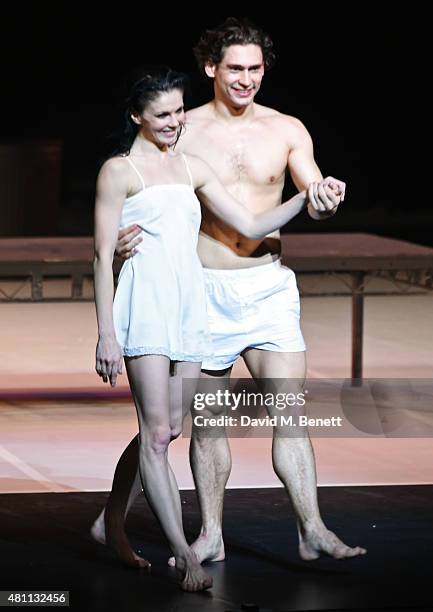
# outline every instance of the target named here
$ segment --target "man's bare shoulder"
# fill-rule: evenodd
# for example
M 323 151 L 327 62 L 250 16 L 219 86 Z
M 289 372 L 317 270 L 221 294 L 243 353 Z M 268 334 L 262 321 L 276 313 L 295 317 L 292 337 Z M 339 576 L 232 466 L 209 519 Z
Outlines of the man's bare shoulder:
M 180 150 L 183 151 L 189 152 L 196 150 L 199 145 L 201 136 L 207 133 L 208 131 L 215 122 L 213 115 L 210 108 L 210 103 L 187 111 L 185 124 L 186 130 L 182 136 L 179 146 Z
M 277 129 L 280 130 L 288 136 L 290 140 L 297 139 L 301 139 L 309 136 L 308 132 L 304 124 L 296 117 L 282 113 L 274 109 L 257 104 L 255 110 L 257 118 L 267 122 Z
M 186 116 L 186 123 L 192 125 L 214 119 L 214 111 L 211 103 L 207 103 L 203 105 L 187 111 Z
M 274 120 L 281 116 L 281 113 L 275 109 L 265 106 L 260 104 L 254 103 L 254 114 L 256 118 L 261 119 L 265 119 Z

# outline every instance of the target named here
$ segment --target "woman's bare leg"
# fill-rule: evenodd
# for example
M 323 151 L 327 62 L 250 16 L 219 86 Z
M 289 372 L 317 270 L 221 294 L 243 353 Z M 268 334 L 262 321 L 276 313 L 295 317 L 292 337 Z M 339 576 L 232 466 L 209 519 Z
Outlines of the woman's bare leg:
M 182 576 L 181 586 L 184 590 L 193 591 L 203 590 L 212 586 L 212 579 L 205 574 L 192 550 L 187 543 L 179 519 L 180 498 L 178 490 L 174 491 L 171 482 L 168 460 L 168 446 L 172 438 L 171 423 L 178 420 L 170 413 L 169 377 L 170 373 L 170 362 L 167 357 L 151 355 L 126 359 L 126 368 L 137 411 L 139 426 L 139 468 L 144 492 L 149 504 L 157 517 L 167 538 L 176 560 L 176 566 Z

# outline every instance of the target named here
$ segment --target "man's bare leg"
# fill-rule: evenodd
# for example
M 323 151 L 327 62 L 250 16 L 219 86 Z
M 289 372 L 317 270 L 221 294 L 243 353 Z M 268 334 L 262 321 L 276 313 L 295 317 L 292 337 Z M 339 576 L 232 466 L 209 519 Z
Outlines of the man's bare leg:
M 347 558 L 366 553 L 364 548 L 347 546 L 332 532 L 327 529 L 320 515 L 317 497 L 317 484 L 315 462 L 313 450 L 307 428 L 299 436 L 299 427 L 296 437 L 281 428 L 274 428 L 272 455 L 274 470 L 284 486 L 292 502 L 297 519 L 299 542 L 299 553 L 302 559 L 307 560 L 317 559 L 322 551 L 337 559 Z M 290 389 L 293 393 L 301 392 L 306 374 L 305 352 L 281 353 L 256 349 L 248 349 L 243 355 L 248 368 L 254 378 L 270 380 L 270 390 L 274 390 L 272 379 L 283 379 L 293 381 L 291 386 L 298 385 L 298 389 Z
M 229 477 L 232 463 L 230 449 L 224 427 L 193 427 L 190 448 L 190 461 L 200 508 L 202 523 L 200 534 L 191 546 L 201 563 L 205 561 L 222 561 L 225 557 L 224 544 L 222 534 L 222 518 L 225 487 Z M 230 369 L 217 376 L 201 372 L 202 380 L 214 381 L 215 388 L 223 389 L 227 386 L 230 376 Z M 223 408 L 215 406 L 210 413 L 206 408 L 199 413 L 204 417 L 215 417 L 222 413 Z M 169 561 L 170 566 L 175 562 L 172 557 Z
M 107 507 L 110 506 L 113 513 L 118 517 L 123 517 L 125 520 L 131 506 L 136 498 L 142 491 L 141 483 L 137 467 L 138 465 L 138 433 L 124 450 L 116 465 L 112 486 L 106 505 L 95 520 L 90 530 L 92 537 L 98 542 L 102 544 L 106 544 L 106 519 Z M 129 488 L 131 483 L 131 477 L 134 479 L 132 488 Z M 124 488 L 127 488 L 127 496 L 124 495 Z
M 138 436 L 135 436 L 121 455 L 116 467 L 112 488 L 106 506 L 94 523 L 91 529 L 91 536 L 100 543 L 107 544 L 113 549 L 121 561 L 126 565 L 139 568 L 150 566 L 149 562 L 136 554 L 130 545 L 125 529 L 125 520 L 127 513 L 133 502 L 142 490 L 138 469 Z

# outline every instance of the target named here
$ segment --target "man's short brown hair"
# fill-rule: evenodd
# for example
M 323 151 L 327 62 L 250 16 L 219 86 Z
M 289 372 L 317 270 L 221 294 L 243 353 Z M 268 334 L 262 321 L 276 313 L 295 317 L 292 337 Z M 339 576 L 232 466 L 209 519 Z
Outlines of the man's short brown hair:
M 231 17 L 226 19 L 224 23 L 213 29 L 205 30 L 196 46 L 194 48 L 194 53 L 201 72 L 205 75 L 204 68 L 208 62 L 218 65 L 222 60 L 225 52 L 228 47 L 232 45 L 246 45 L 251 44 L 258 45 L 262 50 L 265 69 L 269 69 L 273 64 L 275 60 L 275 55 L 273 51 L 273 43 L 270 37 L 262 30 L 256 27 L 252 22 L 247 19 L 239 19 Z

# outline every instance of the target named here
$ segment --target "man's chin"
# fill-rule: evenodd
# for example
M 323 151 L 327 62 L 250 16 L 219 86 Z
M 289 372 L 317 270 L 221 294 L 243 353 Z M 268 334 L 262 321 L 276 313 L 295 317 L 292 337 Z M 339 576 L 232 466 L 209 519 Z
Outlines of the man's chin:
M 252 103 L 254 99 L 254 95 L 251 94 L 250 96 L 246 97 L 235 96 L 231 96 L 231 101 L 233 105 L 240 108 L 243 107 L 247 106 Z

